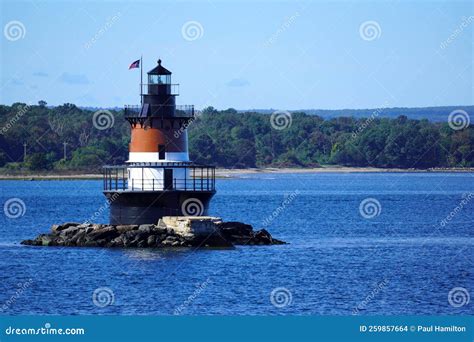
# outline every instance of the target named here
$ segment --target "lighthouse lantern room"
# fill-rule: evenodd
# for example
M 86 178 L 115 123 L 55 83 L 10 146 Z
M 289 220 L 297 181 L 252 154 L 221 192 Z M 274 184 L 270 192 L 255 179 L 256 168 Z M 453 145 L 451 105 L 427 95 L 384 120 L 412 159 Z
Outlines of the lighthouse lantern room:
M 195 118 L 194 105 L 177 106 L 175 101 L 180 85 L 171 83 L 171 72 L 161 65 L 161 60 L 158 60 L 158 65 L 147 73 L 147 84 L 140 84 L 141 106 L 125 106 L 125 116 L 131 127 L 131 139 L 129 147 L 129 156 L 125 166 L 104 166 L 104 193 L 110 204 L 110 224 L 133 224 L 156 223 L 162 216 L 197 216 L 206 215 L 210 200 L 215 193 L 215 167 L 195 164 L 189 161 L 187 127 Z

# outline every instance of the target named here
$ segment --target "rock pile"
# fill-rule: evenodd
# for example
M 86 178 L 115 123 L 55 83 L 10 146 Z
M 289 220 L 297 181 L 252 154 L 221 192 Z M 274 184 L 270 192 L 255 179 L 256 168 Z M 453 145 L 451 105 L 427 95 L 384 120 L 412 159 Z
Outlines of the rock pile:
M 208 234 L 197 234 L 183 233 L 167 226 L 160 221 L 157 225 L 152 224 L 132 225 L 119 225 L 68 223 L 52 226 L 50 234 L 41 234 L 33 240 L 27 240 L 20 242 L 25 245 L 40 246 L 66 246 L 89 247 L 125 247 L 148 248 L 177 247 L 231 247 L 235 245 L 264 245 L 285 244 L 285 242 L 275 239 L 264 229 L 254 232 L 252 226 L 238 222 L 226 222 L 218 221 L 214 223 L 214 230 Z

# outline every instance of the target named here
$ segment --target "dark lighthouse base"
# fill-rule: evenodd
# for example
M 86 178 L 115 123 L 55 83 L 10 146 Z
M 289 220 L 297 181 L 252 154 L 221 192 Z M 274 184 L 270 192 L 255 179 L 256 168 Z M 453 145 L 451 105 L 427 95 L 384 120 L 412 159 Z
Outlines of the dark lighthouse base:
M 156 224 L 161 217 L 166 216 L 206 216 L 208 212 L 209 203 L 216 191 L 195 191 L 168 190 L 164 191 L 103 191 L 110 204 L 110 225 L 151 224 Z

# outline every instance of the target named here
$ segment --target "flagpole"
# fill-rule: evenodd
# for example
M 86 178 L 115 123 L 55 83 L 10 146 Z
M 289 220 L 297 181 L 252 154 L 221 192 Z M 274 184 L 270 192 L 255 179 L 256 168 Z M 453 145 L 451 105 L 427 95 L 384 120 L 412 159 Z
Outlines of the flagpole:
M 143 104 L 143 73 L 143 66 L 142 57 L 141 55 L 140 62 L 141 73 L 140 86 L 140 91 L 141 107 Z

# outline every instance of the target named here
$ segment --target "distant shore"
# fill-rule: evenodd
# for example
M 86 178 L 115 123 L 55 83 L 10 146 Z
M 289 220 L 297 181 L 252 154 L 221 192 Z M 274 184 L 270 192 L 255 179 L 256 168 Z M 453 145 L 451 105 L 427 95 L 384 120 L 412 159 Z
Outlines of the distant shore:
M 364 167 L 323 166 L 318 168 L 258 168 L 234 169 L 216 168 L 216 178 L 237 178 L 241 175 L 260 174 L 265 174 L 304 173 L 386 173 L 390 172 L 405 173 L 419 173 L 424 172 L 437 173 L 456 172 L 461 173 L 470 172 L 474 172 L 474 168 L 442 168 L 420 169 L 375 168 Z M 102 174 L 77 173 L 67 174 L 43 173 L 32 174 L 4 174 L 0 175 L 0 180 L 62 180 L 85 179 L 102 179 Z

